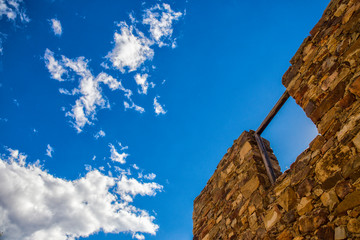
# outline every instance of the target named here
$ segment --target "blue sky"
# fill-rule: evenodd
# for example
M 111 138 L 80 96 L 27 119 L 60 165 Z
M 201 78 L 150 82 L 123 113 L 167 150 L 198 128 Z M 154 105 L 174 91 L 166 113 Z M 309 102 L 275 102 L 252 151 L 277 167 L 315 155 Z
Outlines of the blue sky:
M 0 182 L 0 229 L 6 239 L 77 239 L 192 239 L 192 215 L 193 201 L 203 188 L 232 142 L 245 130 L 256 129 L 285 90 L 280 79 L 289 66 L 289 61 L 311 29 L 319 20 L 329 1 L 322 0 L 314 1 L 217 1 L 88 1 L 40 0 L 34 1 L 12 0 L 0 0 Z M 291 98 L 262 135 L 270 141 L 283 171 L 287 168 L 317 134 L 315 127 Z

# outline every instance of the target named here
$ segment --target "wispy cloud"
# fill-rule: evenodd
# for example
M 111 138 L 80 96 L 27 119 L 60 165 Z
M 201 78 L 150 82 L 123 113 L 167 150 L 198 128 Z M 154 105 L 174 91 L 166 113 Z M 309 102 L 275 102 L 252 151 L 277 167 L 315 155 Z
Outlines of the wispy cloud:
M 48 143 L 46 151 L 46 155 L 51 158 L 52 158 L 52 154 L 54 151 L 53 147 L 49 146 L 51 145 L 49 144 Z
M 94 135 L 95 139 L 97 139 L 101 137 L 104 137 L 106 135 L 104 131 L 102 130 L 101 130 Z
M 145 10 L 145 13 L 143 17 L 143 24 L 150 25 L 150 30 L 151 36 L 160 47 L 169 45 L 170 42 L 172 46 L 175 46 L 175 40 L 171 38 L 173 31 L 173 22 L 178 20 L 182 16 L 182 12 L 176 12 L 172 10 L 169 4 L 164 3 L 162 4 L 157 4 L 153 7 L 149 9 Z
M 128 102 L 130 108 L 134 108 L 138 111 L 142 111 L 139 106 L 136 105 L 131 98 L 132 91 L 123 87 L 122 83 L 106 73 L 102 72 L 95 77 L 88 68 L 88 61 L 83 57 L 79 57 L 75 59 L 70 59 L 64 56 L 59 61 L 54 58 L 54 53 L 47 49 L 46 49 L 44 57 L 46 66 L 52 76 L 52 78 L 63 82 L 62 75 L 66 73 L 68 78 L 71 78 L 70 73 L 75 73 L 79 80 L 79 84 L 77 88 L 70 90 L 60 88 L 60 93 L 68 95 L 80 95 L 70 111 L 65 114 L 75 120 L 72 122 L 77 131 L 81 132 L 84 126 L 87 124 L 91 125 L 96 118 L 97 109 L 109 108 L 111 106 L 104 95 L 103 97 L 101 84 L 107 85 L 112 91 L 119 90 L 123 92 Z
M 149 83 L 147 82 L 148 74 L 136 74 L 134 78 L 138 86 L 139 85 L 141 87 L 141 91 L 139 88 L 138 92 L 141 94 L 147 94 L 148 86 L 149 88 Z
M 44 56 L 45 64 L 48 69 L 50 73 L 52 78 L 59 81 L 64 81 L 64 79 L 62 77 L 62 75 L 66 74 L 68 72 L 64 68 L 54 57 L 54 53 L 48 49 L 46 49 Z
M 148 174 L 147 174 L 143 176 L 145 180 L 146 179 L 149 180 L 154 180 L 156 178 L 156 174 L 152 173 Z
M 134 236 L 141 233 L 155 234 L 159 226 L 153 223 L 155 218 L 146 211 L 137 208 L 130 203 L 136 195 L 147 196 L 155 196 L 157 192 L 162 190 L 162 186 L 156 183 L 141 183 L 134 179 L 124 176 L 114 177 L 106 175 L 95 169 L 90 170 L 84 177 L 71 181 L 55 177 L 36 164 L 27 164 L 25 155 L 16 150 L 9 149 L 11 155 L 7 157 L 0 157 L 0 214 L 0 231 L 3 232 L 3 237 L 8 240 L 27 239 L 45 240 L 50 239 L 57 239 L 61 240 L 85 237 L 100 231 L 107 233 L 131 232 Z
M 30 20 L 26 14 L 26 11 L 23 5 L 23 1 L 21 0 L 0 0 L 0 21 L 1 19 L 1 18 L 5 17 L 9 20 L 14 21 L 18 18 L 19 18 L 21 22 L 29 22 Z
M 146 196 L 144 195 L 152 196 L 156 195 L 156 192 L 162 190 L 162 186 L 158 184 L 153 182 L 149 183 L 142 183 L 133 178 L 129 178 L 125 175 L 123 175 L 120 180 L 120 181 L 117 182 L 117 188 L 116 190 L 118 194 L 120 194 L 122 200 L 126 201 L 127 202 L 131 202 L 133 201 L 133 197 L 137 195 Z
M 29 17 L 26 15 L 26 11 L 24 6 L 24 2 L 21 0 L 0 0 L 0 21 L 4 18 L 13 23 L 18 21 L 21 23 L 26 23 L 30 21 Z M 3 53 L 3 48 L 2 46 L 3 42 L 7 35 L 1 32 L 0 33 L 0 55 L 4 54 Z
M 126 163 L 126 159 L 128 156 L 128 154 L 124 152 L 123 153 L 119 153 L 116 149 L 114 145 L 110 144 L 109 143 L 110 151 L 110 155 L 111 153 L 110 159 L 114 162 L 118 162 L 122 164 Z
M 61 22 L 59 20 L 55 19 L 51 19 L 50 21 L 51 25 L 53 31 L 56 36 L 61 36 L 62 34 L 62 29 Z
M 162 114 L 166 114 L 166 112 L 163 107 L 158 101 L 158 98 L 160 97 L 155 97 L 154 99 L 153 106 L 154 104 L 154 108 L 156 115 Z

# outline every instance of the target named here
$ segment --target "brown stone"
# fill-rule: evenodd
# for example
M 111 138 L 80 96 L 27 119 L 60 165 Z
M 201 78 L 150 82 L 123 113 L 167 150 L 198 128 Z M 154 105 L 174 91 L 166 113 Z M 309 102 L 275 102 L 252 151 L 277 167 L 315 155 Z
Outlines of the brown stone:
M 329 154 L 328 154 L 318 161 L 318 162 L 315 167 L 315 173 L 317 178 L 321 183 L 328 179 L 328 178 L 332 176 L 337 172 L 341 170 L 341 169 L 333 155 Z
M 327 192 L 322 193 L 321 198 L 320 198 L 322 203 L 325 207 L 329 207 L 330 211 L 335 207 L 335 205 L 339 203 L 339 201 L 336 195 L 335 190 L 331 190 Z
M 321 228 L 317 231 L 316 236 L 319 238 L 317 239 L 332 240 L 334 239 L 334 231 L 331 227 L 327 226 Z
M 298 224 L 299 222 L 299 230 L 302 232 L 310 232 L 314 231 L 314 227 L 313 222 L 311 218 L 312 217 L 306 216 L 301 216 L 299 219 Z
M 257 175 L 256 175 L 252 178 L 244 185 L 240 187 L 240 190 L 243 195 L 245 199 L 248 199 L 254 191 L 256 191 L 260 184 L 260 183 L 259 179 Z
M 278 201 L 279 205 L 286 211 L 288 211 L 295 207 L 297 203 L 297 198 L 296 194 L 292 188 L 290 187 L 289 187 L 279 196 Z
M 359 220 L 355 218 L 351 218 L 348 222 L 347 227 L 348 231 L 354 233 L 360 233 L 360 222 Z
M 357 207 L 352 210 L 351 211 L 349 214 L 349 216 L 355 218 L 359 216 L 360 214 L 360 207 Z
M 258 227 L 257 221 L 257 217 L 256 213 L 253 213 L 249 218 L 248 223 L 249 221 L 249 226 L 251 230 L 256 230 Z
M 358 96 L 359 98 L 360 96 L 360 77 L 359 77 L 350 85 L 349 90 L 350 92 Z
M 280 233 L 278 237 L 275 239 L 280 240 L 291 240 L 293 239 L 293 235 L 291 231 L 289 229 L 285 229 L 284 231 Z
M 292 176 L 291 181 L 291 185 L 295 185 L 299 183 L 301 181 L 305 179 L 308 175 L 311 169 L 310 170 L 310 166 L 306 166 L 302 169 L 301 169 L 297 172 L 294 173 L 296 174 Z
M 297 211 L 299 215 L 303 215 L 308 212 L 309 212 L 313 209 L 312 200 L 310 197 L 305 197 L 301 198 L 300 202 L 297 207 Z
M 344 226 L 338 226 L 340 227 L 336 227 L 335 230 L 335 240 L 346 239 L 346 230 Z
M 344 95 L 345 87 L 346 87 L 345 83 L 341 82 L 335 87 L 335 89 L 328 94 L 328 95 L 319 105 L 312 113 L 310 117 L 313 121 L 313 122 L 317 123 L 322 116 L 331 108 L 335 105 L 335 103 L 339 101 Z
M 343 213 L 350 209 L 351 209 L 360 205 L 360 191 L 358 190 L 354 192 L 347 195 L 343 201 L 337 206 L 336 211 L 339 214 Z
M 266 212 L 265 217 L 263 219 L 264 224 L 267 231 L 271 229 L 280 219 L 281 217 L 281 213 L 277 207 L 275 205 L 273 208 Z
M 360 153 L 360 131 L 353 139 L 352 141 Z
M 313 141 L 309 144 L 310 150 L 314 151 L 318 149 L 321 149 L 323 145 L 324 145 L 326 141 L 324 137 L 320 135 L 319 135 L 315 137 Z
M 297 194 L 301 197 L 307 196 L 311 194 L 310 193 L 314 184 L 312 180 L 306 179 L 300 184 L 299 185 L 297 189 Z
M 296 216 L 295 211 L 294 209 L 290 211 L 285 213 L 282 219 L 284 222 L 289 224 L 290 223 L 294 222 L 296 220 Z
M 323 209 L 319 209 L 313 212 L 313 220 L 314 228 L 316 228 L 316 229 L 325 224 L 328 222 L 328 218 L 329 212 L 325 209 L 321 208 Z
M 338 183 L 335 188 L 335 191 L 337 195 L 340 199 L 344 199 L 346 195 L 353 191 L 353 188 L 349 182 L 350 181 L 345 181 Z

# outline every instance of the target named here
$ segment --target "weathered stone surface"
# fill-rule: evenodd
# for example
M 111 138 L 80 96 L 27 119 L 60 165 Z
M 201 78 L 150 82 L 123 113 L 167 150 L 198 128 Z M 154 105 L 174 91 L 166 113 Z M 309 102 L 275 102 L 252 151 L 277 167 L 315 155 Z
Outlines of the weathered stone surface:
M 293 235 L 289 229 L 285 229 L 282 233 L 280 233 L 278 237 L 275 239 L 280 240 L 291 240 L 293 239 Z
M 346 239 L 346 230 L 344 226 L 338 226 L 340 227 L 336 227 L 335 230 L 335 240 Z
M 339 201 L 334 189 L 331 190 L 327 192 L 324 192 L 321 196 L 321 201 L 325 207 L 329 207 L 330 211 L 335 207 L 335 205 L 339 203 Z
M 360 191 L 355 191 L 355 192 L 348 194 L 342 202 L 337 206 L 336 211 L 338 214 L 343 213 L 350 209 L 352 209 L 355 207 L 360 205 Z
M 334 230 L 330 227 L 326 226 L 321 228 L 317 231 L 316 236 L 319 238 L 317 239 L 332 240 L 334 239 Z
M 267 212 L 263 220 L 265 225 L 266 230 L 270 230 L 280 219 L 281 217 L 281 213 L 279 209 L 275 206 Z
M 297 211 L 299 215 L 303 215 L 308 212 L 310 212 L 313 208 L 312 202 L 312 198 L 308 197 L 304 197 L 302 198 L 301 198 L 300 202 L 297 207 Z
M 349 182 L 350 181 L 345 181 L 338 183 L 335 188 L 336 193 L 337 195 L 340 199 L 344 199 L 347 194 L 353 191 L 353 188 Z
M 336 160 L 331 154 L 328 154 L 317 163 L 315 169 L 315 173 L 317 178 L 321 183 L 325 181 L 332 176 L 337 172 L 341 170 L 341 169 Z
M 354 218 L 353 218 L 349 220 L 347 226 L 348 231 L 354 233 L 360 233 L 360 221 L 358 219 Z
M 314 182 L 308 179 L 305 179 L 300 185 L 299 183 L 299 187 L 297 189 L 297 194 L 300 196 L 298 197 L 302 197 L 310 195 L 312 188 L 314 184 Z
M 278 202 L 281 207 L 287 211 L 288 211 L 295 207 L 297 203 L 297 197 L 295 191 L 290 187 L 288 187 L 280 196 L 278 199 Z
M 360 77 L 358 77 L 350 86 L 349 88 L 350 92 L 351 92 L 359 97 L 360 97 Z
M 254 191 L 256 191 L 259 186 L 260 182 L 258 176 L 254 176 L 253 178 L 249 180 L 246 184 L 239 188 L 241 192 L 245 198 L 249 198 Z
M 301 216 L 299 219 L 299 230 L 302 232 L 311 232 L 315 229 L 311 217 L 307 216 Z
M 328 222 L 328 218 L 329 212 L 325 209 L 319 209 L 314 211 L 313 212 L 313 220 L 314 228 L 318 229 L 321 226 L 327 223 Z
M 360 131 L 353 139 L 352 141 L 358 150 L 360 151 Z

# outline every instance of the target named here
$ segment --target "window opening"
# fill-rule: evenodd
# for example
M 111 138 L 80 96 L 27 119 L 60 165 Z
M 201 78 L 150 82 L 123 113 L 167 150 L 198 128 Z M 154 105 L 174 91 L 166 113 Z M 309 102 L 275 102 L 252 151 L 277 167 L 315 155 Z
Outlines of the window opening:
M 267 173 L 272 184 L 275 182 L 276 178 L 269 158 L 265 149 L 264 144 L 260 136 L 261 134 L 270 141 L 273 150 L 279 162 L 280 167 L 282 171 L 286 170 L 295 160 L 298 155 L 307 148 L 311 140 L 317 135 L 317 131 L 316 127 L 306 115 L 302 108 L 295 103 L 294 99 L 290 98 L 286 90 L 272 109 L 256 131 L 255 137 L 257 141 L 266 169 Z

